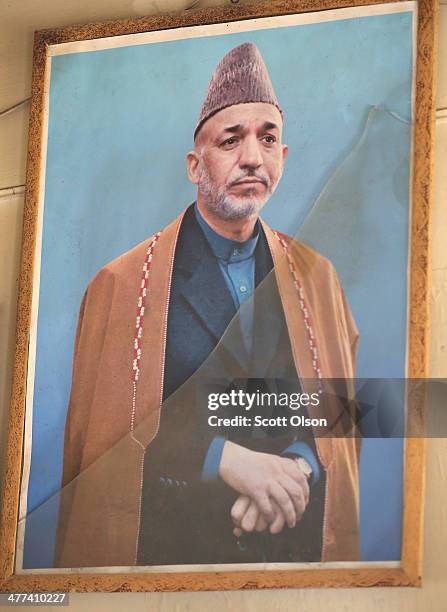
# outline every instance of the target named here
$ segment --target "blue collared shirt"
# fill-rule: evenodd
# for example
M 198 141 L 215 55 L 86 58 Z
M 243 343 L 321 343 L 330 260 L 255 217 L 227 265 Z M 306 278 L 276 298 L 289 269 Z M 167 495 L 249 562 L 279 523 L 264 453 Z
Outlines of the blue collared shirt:
M 252 237 L 244 242 L 239 242 L 231 240 L 220 235 L 211 228 L 200 213 L 197 204 L 195 204 L 195 214 L 198 222 L 203 231 L 212 251 L 216 258 L 234 302 L 236 309 L 239 309 L 242 303 L 250 297 L 254 291 L 255 277 L 255 259 L 254 254 L 259 236 L 259 221 L 257 221 Z

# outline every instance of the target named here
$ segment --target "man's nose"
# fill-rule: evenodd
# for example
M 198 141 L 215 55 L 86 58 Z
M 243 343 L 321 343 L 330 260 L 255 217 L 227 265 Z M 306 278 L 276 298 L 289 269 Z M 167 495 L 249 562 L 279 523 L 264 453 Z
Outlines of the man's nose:
M 259 168 L 262 164 L 263 160 L 260 148 L 260 144 L 256 136 L 252 136 L 244 139 L 240 152 L 239 164 L 241 168 Z

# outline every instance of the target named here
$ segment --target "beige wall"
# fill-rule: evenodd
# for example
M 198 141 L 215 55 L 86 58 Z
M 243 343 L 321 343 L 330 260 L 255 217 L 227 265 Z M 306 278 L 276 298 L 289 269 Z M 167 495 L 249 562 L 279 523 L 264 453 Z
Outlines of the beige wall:
M 447 481 L 447 440 L 429 440 L 428 450 L 424 577 L 424 586 L 421 590 L 407 589 L 289 590 L 284 591 L 159 594 L 75 594 L 71 596 L 71 610 L 120 611 L 131 606 L 134 611 L 151 610 L 223 610 L 231 606 L 238 610 L 269 611 L 282 610 L 355 612 L 372 610 L 418 612 L 444 612 L 447 608 Z M 3 0 L 0 5 L 0 111 L 30 96 L 33 30 L 113 18 L 122 18 L 183 8 L 193 4 L 192 0 L 64 0 Z M 0 118 L 0 432 L 0 454 L 4 452 L 11 381 L 20 243 L 27 139 L 28 104 Z M 433 222 L 433 310 L 431 372 L 432 377 L 447 377 L 447 0 L 441 2 L 439 48 L 439 82 L 437 104 L 437 162 L 435 206 Z M 198 1 L 199 6 L 223 4 L 225 0 Z

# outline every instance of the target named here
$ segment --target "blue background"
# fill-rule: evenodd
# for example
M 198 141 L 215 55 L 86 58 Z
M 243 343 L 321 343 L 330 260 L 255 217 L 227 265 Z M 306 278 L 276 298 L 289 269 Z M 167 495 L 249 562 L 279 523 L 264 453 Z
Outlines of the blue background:
M 291 147 L 285 173 L 276 192 L 262 213 L 272 227 L 300 237 L 331 258 L 339 273 L 361 333 L 358 373 L 360 377 L 403 377 L 405 373 L 406 281 L 408 238 L 408 171 L 409 167 L 412 63 L 412 13 L 404 13 L 332 22 L 59 56 L 52 59 L 42 258 L 33 415 L 33 440 L 24 567 L 51 567 L 63 454 L 63 433 L 70 386 L 74 334 L 79 306 L 86 286 L 99 268 L 171 221 L 196 195 L 186 176 L 185 155 L 192 146 L 192 135 L 210 76 L 221 57 L 236 45 L 249 40 L 258 46 L 266 62 L 285 117 L 284 141 Z M 400 559 L 402 495 L 402 441 L 369 439 L 364 442 L 361 461 L 361 534 L 363 560 Z

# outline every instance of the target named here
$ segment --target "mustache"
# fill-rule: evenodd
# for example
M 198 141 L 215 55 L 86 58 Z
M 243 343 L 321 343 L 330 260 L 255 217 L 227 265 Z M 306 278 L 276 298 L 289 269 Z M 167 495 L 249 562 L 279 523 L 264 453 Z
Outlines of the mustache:
M 246 178 L 255 178 L 259 180 L 268 188 L 270 184 L 269 178 L 262 173 L 256 170 L 250 170 L 241 174 L 235 178 L 228 184 L 228 188 L 232 187 L 242 180 Z

